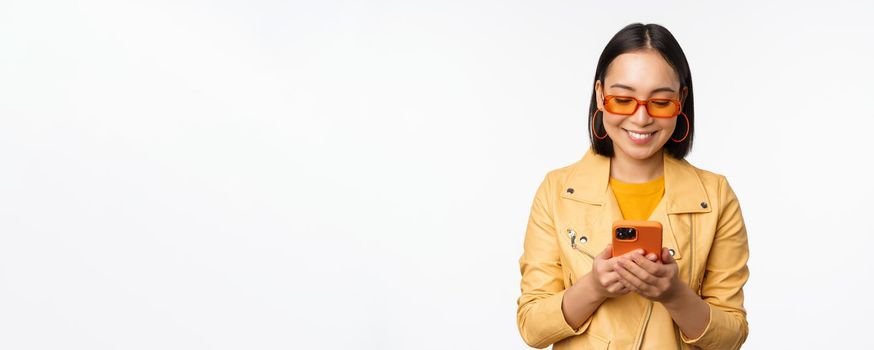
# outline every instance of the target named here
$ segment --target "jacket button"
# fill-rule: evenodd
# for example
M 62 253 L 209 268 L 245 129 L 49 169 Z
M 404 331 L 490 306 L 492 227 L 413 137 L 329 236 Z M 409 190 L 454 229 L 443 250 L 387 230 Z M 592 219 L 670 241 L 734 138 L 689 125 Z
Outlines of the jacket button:
M 701 202 L 700 204 L 702 208 L 707 208 L 707 203 L 705 202 Z
M 567 188 L 566 192 L 570 194 L 573 194 L 574 193 L 574 189 L 572 188 Z
M 669 254 L 669 255 L 673 257 L 676 253 L 674 249 L 673 250 L 672 248 L 668 250 Z
M 581 236 L 579 240 L 581 244 L 583 244 L 587 243 L 588 240 L 586 236 Z

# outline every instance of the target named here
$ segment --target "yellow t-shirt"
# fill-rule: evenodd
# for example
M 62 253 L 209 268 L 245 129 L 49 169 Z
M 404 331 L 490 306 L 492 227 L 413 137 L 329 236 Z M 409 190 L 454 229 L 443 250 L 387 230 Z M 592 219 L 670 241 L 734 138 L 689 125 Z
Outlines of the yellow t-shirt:
M 615 197 L 618 203 L 624 219 L 629 220 L 648 220 L 651 214 L 660 201 L 664 193 L 664 175 L 658 178 L 645 183 L 629 183 L 620 181 L 610 177 L 609 182 Z

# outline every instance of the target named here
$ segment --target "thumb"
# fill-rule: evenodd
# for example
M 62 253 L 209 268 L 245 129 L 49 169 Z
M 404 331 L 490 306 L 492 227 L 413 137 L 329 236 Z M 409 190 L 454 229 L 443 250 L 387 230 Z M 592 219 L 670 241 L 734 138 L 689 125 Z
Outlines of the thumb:
M 605 260 L 611 259 L 612 255 L 612 244 L 607 244 L 606 248 L 598 255 L 598 258 Z
M 661 257 L 662 262 L 665 264 L 671 264 L 675 262 L 675 261 L 671 255 L 668 248 L 664 247 L 663 246 Z

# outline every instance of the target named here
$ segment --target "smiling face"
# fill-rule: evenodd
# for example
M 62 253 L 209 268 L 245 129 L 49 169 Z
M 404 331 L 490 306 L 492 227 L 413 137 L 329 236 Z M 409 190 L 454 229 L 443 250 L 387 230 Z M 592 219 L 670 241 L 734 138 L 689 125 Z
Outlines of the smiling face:
M 603 113 L 604 126 L 613 143 L 615 155 L 644 160 L 661 153 L 659 152 L 671 136 L 677 126 L 677 120 L 683 116 L 669 118 L 652 118 L 643 104 L 631 115 L 612 114 L 604 109 L 603 100 L 605 95 L 630 96 L 642 100 L 653 98 L 670 98 L 684 101 L 686 88 L 681 91 L 678 75 L 663 57 L 656 50 L 642 50 L 619 55 L 611 62 L 606 71 L 603 84 L 599 79 L 595 84 L 597 106 Z

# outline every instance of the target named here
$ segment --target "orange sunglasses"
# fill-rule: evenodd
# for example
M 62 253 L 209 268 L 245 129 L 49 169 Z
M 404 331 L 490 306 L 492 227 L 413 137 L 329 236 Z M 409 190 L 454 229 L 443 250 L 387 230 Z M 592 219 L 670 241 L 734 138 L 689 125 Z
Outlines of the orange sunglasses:
M 680 114 L 681 110 L 681 104 L 679 100 L 667 98 L 652 98 L 644 100 L 639 100 L 634 97 L 626 96 L 606 95 L 603 102 L 605 109 L 610 113 L 622 115 L 631 115 L 635 113 L 640 105 L 644 105 L 649 115 L 655 118 L 673 118 Z

